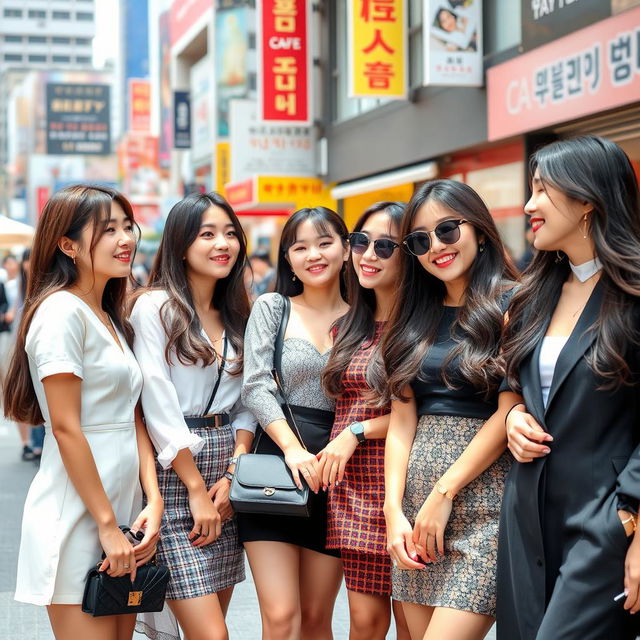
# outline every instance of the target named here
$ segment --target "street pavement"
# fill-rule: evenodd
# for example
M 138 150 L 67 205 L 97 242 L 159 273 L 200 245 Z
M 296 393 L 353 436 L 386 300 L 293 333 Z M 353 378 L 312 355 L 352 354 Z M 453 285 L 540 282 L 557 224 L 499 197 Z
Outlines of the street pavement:
M 36 463 L 21 461 L 19 440 L 15 426 L 0 420 L 0 636 L 0 640 L 54 640 L 48 621 L 45 608 L 14 602 L 13 597 L 23 503 L 30 483 L 37 469 Z M 255 588 L 247 565 L 247 580 L 236 587 L 227 618 L 230 640 L 261 640 L 260 619 Z M 348 640 L 348 613 L 346 593 L 343 586 L 338 597 L 333 622 L 334 640 Z M 395 636 L 393 629 L 387 635 L 388 640 L 393 640 Z M 146 640 L 145 636 L 136 633 L 135 640 Z M 487 639 L 495 640 L 495 634 L 492 629 Z

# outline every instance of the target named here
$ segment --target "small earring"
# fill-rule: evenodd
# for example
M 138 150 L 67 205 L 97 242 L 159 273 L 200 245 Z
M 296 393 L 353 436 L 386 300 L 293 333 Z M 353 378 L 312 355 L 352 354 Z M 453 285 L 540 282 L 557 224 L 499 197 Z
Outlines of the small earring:
M 295 273 L 292 277 L 292 282 L 295 282 L 296 281 L 296 277 Z
M 561 262 L 564 258 L 564 256 L 558 249 L 556 252 L 556 257 L 555 262 L 556 264 Z
M 587 214 L 585 214 L 584 217 L 584 225 L 583 238 L 586 239 L 587 239 Z
M 480 243 L 478 249 L 481 254 L 484 250 L 485 248 L 485 243 Z
M 72 256 L 72 260 L 74 265 L 76 265 L 76 257 L 74 256 Z

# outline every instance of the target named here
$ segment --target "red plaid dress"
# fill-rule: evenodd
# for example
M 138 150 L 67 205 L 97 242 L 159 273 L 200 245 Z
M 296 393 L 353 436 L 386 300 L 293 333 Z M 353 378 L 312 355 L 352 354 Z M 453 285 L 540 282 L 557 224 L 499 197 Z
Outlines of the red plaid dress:
M 374 439 L 360 444 L 346 466 L 344 482 L 329 490 L 327 548 L 340 549 L 344 570 L 347 589 L 358 592 L 382 595 L 391 595 L 391 570 L 390 559 L 386 550 L 386 532 L 383 512 L 384 492 L 384 439 Z M 377 322 L 373 342 L 366 341 L 354 356 L 345 371 L 342 379 L 343 392 L 336 402 L 336 416 L 331 436 L 332 440 L 353 422 L 375 418 L 390 413 L 390 407 L 371 407 L 362 395 L 370 390 L 365 377 L 370 358 L 380 340 L 384 322 Z

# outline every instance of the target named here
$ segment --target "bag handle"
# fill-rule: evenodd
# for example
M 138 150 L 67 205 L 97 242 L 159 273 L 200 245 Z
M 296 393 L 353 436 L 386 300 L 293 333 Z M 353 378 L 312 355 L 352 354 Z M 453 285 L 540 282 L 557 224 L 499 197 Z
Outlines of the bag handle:
M 223 339 L 223 352 L 221 360 L 218 367 L 218 375 L 213 390 L 209 399 L 205 407 L 206 407 L 205 411 L 202 415 L 202 417 L 208 415 L 209 411 L 214 400 L 219 387 L 221 382 L 222 375 L 224 368 L 226 360 L 228 342 L 226 336 Z

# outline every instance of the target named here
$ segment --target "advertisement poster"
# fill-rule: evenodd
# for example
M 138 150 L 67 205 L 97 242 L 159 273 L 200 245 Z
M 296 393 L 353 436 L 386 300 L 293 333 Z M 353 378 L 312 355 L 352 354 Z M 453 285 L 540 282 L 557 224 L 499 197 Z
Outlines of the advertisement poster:
M 151 88 L 149 80 L 132 78 L 129 81 L 129 132 L 149 133 L 151 125 Z
M 170 170 L 171 150 L 173 142 L 172 119 L 172 92 L 170 74 L 171 46 L 170 37 L 170 11 L 166 11 L 159 16 L 159 47 L 160 99 L 159 111 L 160 121 L 160 132 L 158 158 L 160 168 L 165 171 Z
M 424 84 L 446 86 L 483 86 L 482 12 L 482 0 L 424 0 Z
M 175 91 L 173 104 L 174 110 L 174 148 L 179 149 L 189 149 L 191 146 L 191 109 L 189 92 L 183 91 Z
M 191 141 L 192 159 L 196 162 L 203 160 L 210 163 L 213 153 L 213 128 L 212 124 L 213 100 L 211 95 L 213 79 L 211 56 L 206 55 L 191 67 L 190 91 L 191 103 Z

